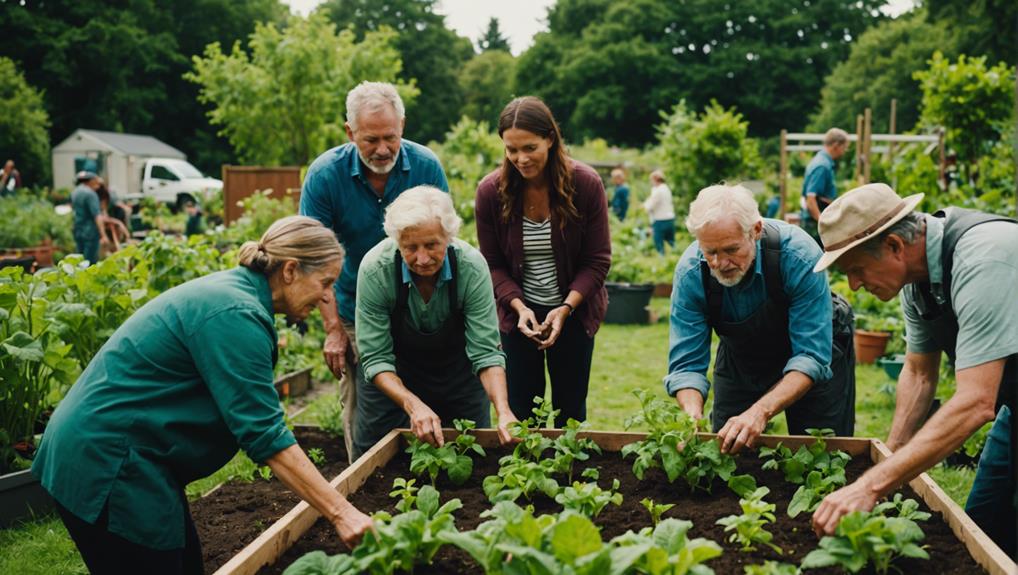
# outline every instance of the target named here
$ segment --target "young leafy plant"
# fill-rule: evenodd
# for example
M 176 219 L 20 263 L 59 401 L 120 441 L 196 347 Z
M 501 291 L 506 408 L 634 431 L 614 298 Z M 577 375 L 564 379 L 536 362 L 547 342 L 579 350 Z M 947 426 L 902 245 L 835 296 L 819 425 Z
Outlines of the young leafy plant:
M 578 434 L 586 426 L 571 417 L 567 422 L 562 434 L 552 442 L 554 465 L 555 471 L 566 475 L 569 482 L 573 480 L 573 466 L 576 461 L 588 461 L 590 456 L 589 452 L 602 453 L 601 448 L 591 438 L 579 438 Z
M 845 467 L 852 457 L 840 450 L 828 451 L 826 438 L 834 434 L 831 429 L 807 429 L 816 440 L 811 444 L 801 446 L 793 455 L 792 450 L 780 443 L 774 448 L 762 447 L 759 452 L 760 458 L 767 459 L 761 468 L 771 470 L 779 470 L 784 474 L 786 481 L 800 485 L 790 501 L 787 512 L 790 517 L 795 517 L 805 511 L 814 511 L 824 497 L 846 484 Z
M 892 500 L 886 501 L 879 504 L 874 507 L 873 512 L 887 515 L 889 511 L 895 511 L 895 516 L 916 521 L 924 521 L 929 519 L 932 514 L 919 510 L 919 503 L 913 499 L 904 499 L 901 493 L 896 493 Z
M 871 564 L 875 572 L 881 575 L 888 573 L 894 560 L 900 557 L 928 559 L 929 555 L 918 543 L 924 539 L 924 533 L 913 520 L 900 517 L 887 517 L 876 512 L 863 512 L 857 511 L 846 515 L 842 518 L 833 537 L 825 536 L 820 542 L 819 547 L 806 555 L 801 564 L 802 569 L 830 567 L 837 565 L 852 573 L 857 573 Z
M 787 511 L 788 516 L 793 518 L 804 512 L 814 511 L 819 505 L 823 498 L 845 484 L 846 480 L 843 468 L 834 468 L 825 475 L 820 471 L 814 470 L 808 473 L 805 483 L 798 488 L 791 498 Z
M 474 421 L 457 419 L 453 424 L 460 433 L 454 441 L 447 442 L 441 447 L 433 446 L 412 436 L 408 438 L 409 445 L 406 451 L 411 454 L 410 471 L 418 476 L 426 473 L 434 486 L 440 471 L 444 470 L 453 485 L 463 485 L 473 472 L 473 461 L 468 452 L 474 452 L 484 457 L 486 451 L 476 442 L 476 438 L 468 432 L 475 428 Z
M 555 472 L 555 462 L 551 459 L 545 459 L 538 462 L 518 459 L 510 455 L 500 459 L 500 467 L 497 475 L 488 476 L 483 481 L 482 488 L 491 502 L 508 501 L 514 501 L 521 496 L 531 499 L 536 493 L 541 492 L 550 497 L 554 498 L 558 494 L 560 487 L 557 481 L 553 476 Z
M 413 507 L 417 499 L 416 494 L 419 488 L 415 486 L 416 479 L 395 478 L 393 482 L 393 489 L 389 494 L 390 497 L 399 498 L 400 500 L 395 506 L 397 510 L 403 513 L 410 511 Z
M 587 483 L 575 482 L 570 486 L 565 487 L 559 494 L 555 496 L 555 501 L 562 505 L 566 509 L 577 511 L 588 517 L 596 517 L 610 503 L 618 506 L 622 504 L 623 495 L 618 492 L 620 482 L 616 477 L 609 490 L 603 490 L 595 482 Z
M 653 526 L 655 526 L 659 524 L 664 513 L 676 505 L 674 504 L 658 504 L 648 497 L 641 500 L 641 504 L 647 509 L 651 516 Z
M 312 448 L 308 450 L 307 454 L 309 458 L 316 466 L 320 466 L 326 462 L 326 459 L 324 451 L 322 448 Z
M 773 535 L 765 529 L 766 524 L 775 522 L 774 510 L 776 506 L 763 500 L 770 490 L 766 487 L 759 487 L 749 495 L 740 499 L 741 515 L 732 515 L 719 519 L 716 523 L 725 527 L 725 532 L 731 532 L 728 542 L 739 542 L 742 551 L 754 551 L 757 545 L 766 545 L 779 554 L 783 553 L 781 548 L 772 543 Z
M 762 564 L 756 565 L 748 565 L 744 567 L 744 575 L 799 575 L 801 572 L 797 566 L 785 563 L 771 561 L 767 561 Z
M 642 480 L 647 470 L 653 468 L 664 468 L 670 482 L 674 481 L 679 475 L 678 460 L 678 452 L 697 432 L 697 422 L 673 403 L 665 401 L 643 390 L 637 390 L 633 393 L 639 398 L 643 410 L 625 421 L 626 430 L 638 425 L 646 425 L 649 429 L 646 439 L 626 445 L 621 452 L 624 459 L 634 455 L 633 472 L 637 478 Z

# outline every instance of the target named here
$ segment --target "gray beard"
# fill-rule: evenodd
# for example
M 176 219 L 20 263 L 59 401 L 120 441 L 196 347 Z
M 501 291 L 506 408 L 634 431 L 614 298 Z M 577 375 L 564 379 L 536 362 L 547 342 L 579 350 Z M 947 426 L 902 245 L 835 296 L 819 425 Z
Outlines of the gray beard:
M 394 168 L 399 157 L 398 151 L 389 164 L 379 167 L 374 165 L 358 150 L 358 155 L 361 161 L 369 170 L 378 175 L 384 175 L 389 173 Z

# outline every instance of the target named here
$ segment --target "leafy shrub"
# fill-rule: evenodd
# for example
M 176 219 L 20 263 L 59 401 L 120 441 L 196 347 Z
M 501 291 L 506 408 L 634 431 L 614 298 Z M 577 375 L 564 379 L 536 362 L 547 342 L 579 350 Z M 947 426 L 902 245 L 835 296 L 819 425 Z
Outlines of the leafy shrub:
M 664 158 L 665 175 L 673 191 L 680 198 L 679 205 L 688 205 L 698 191 L 704 187 L 724 181 L 732 182 L 753 177 L 758 173 L 761 162 L 757 142 L 747 137 L 748 123 L 734 108 L 726 109 L 713 100 L 699 116 L 687 108 L 684 100 L 676 104 L 670 113 L 661 112 L 664 122 L 658 126 L 658 137 Z
M 50 239 L 57 247 L 73 251 L 75 245 L 71 233 L 73 222 L 71 214 L 58 215 L 49 201 L 41 199 L 26 191 L 20 191 L 14 195 L 0 198 L 0 248 L 24 248 L 37 246 Z

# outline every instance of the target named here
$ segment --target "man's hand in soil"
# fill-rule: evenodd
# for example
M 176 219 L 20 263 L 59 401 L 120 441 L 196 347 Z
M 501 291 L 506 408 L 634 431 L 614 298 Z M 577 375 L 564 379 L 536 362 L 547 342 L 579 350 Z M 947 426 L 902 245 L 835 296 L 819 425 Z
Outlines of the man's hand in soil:
M 812 516 L 812 526 L 817 536 L 833 535 L 842 517 L 854 511 L 870 511 L 876 503 L 878 498 L 875 491 L 863 477 L 855 482 L 836 491 L 825 497 Z
M 760 409 L 754 406 L 737 416 L 730 418 L 718 432 L 718 438 L 721 443 L 721 453 L 738 453 L 742 448 L 747 446 L 752 447 L 756 439 L 765 430 L 768 418 Z
M 350 505 L 348 509 L 338 518 L 334 522 L 334 527 L 342 540 L 351 550 L 356 547 L 366 532 L 374 529 L 372 519 L 361 511 Z

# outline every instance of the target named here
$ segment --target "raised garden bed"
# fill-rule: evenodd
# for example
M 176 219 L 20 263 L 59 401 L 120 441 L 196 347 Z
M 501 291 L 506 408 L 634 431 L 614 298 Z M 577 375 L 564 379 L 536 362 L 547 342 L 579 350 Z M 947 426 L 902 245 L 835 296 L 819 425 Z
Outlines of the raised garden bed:
M 311 372 L 311 367 L 288 373 L 279 377 L 274 381 L 274 385 L 280 397 L 280 398 L 297 397 L 307 393 L 311 386 Z
M 54 506 L 52 498 L 35 477 L 29 469 L 0 475 L 0 528 L 7 528 L 18 522 L 52 510 Z
M 711 494 L 692 492 L 681 480 L 670 484 L 660 469 L 650 469 L 641 482 L 632 474 L 632 460 L 623 460 L 618 453 L 623 445 L 643 439 L 646 434 L 585 432 L 604 449 L 604 455 L 595 455 L 581 467 L 599 467 L 601 485 L 619 478 L 624 499 L 621 506 L 608 506 L 595 520 L 605 540 L 650 525 L 649 513 L 639 503 L 646 496 L 658 503 L 676 503 L 664 516 L 692 520 L 691 537 L 706 537 L 722 545 L 725 554 L 707 563 L 718 573 L 742 573 L 744 566 L 775 560 L 798 564 L 818 543 L 809 526 L 809 512 L 792 519 L 785 512 L 796 486 L 786 482 L 778 471 L 764 470 L 756 452 L 748 452 L 737 457 L 737 472 L 754 474 L 759 485 L 770 487 L 768 501 L 777 505 L 776 522 L 770 526 L 776 544 L 784 550 L 783 556 L 764 546 L 755 552 L 739 552 L 737 543 L 729 543 L 723 527 L 714 523 L 718 518 L 739 513 L 739 498 L 717 479 Z M 1015 573 L 1016 565 L 998 549 L 925 473 L 901 491 L 904 495 L 921 501 L 924 509 L 934 512 L 933 518 L 921 523 L 930 560 L 904 559 L 894 564 L 906 573 L 988 573 L 999 575 Z M 318 520 L 317 512 L 301 502 L 219 570 L 215 575 L 267 573 L 280 573 L 294 560 L 315 549 L 334 554 L 348 551 L 328 523 Z M 391 432 L 354 465 L 332 480 L 332 484 L 364 512 L 394 511 L 395 500 L 388 497 L 395 477 L 412 478 L 408 469 L 409 457 L 403 452 L 406 442 L 398 432 Z M 484 477 L 498 472 L 498 458 L 509 451 L 497 447 L 497 440 L 492 431 L 477 431 L 478 443 L 488 449 L 488 456 L 475 461 L 473 474 L 465 484 L 456 488 L 441 475 L 436 486 L 445 501 L 458 497 L 465 507 L 454 513 L 459 531 L 471 530 L 484 520 L 477 516 L 491 506 L 481 486 Z M 854 457 L 845 470 L 849 482 L 855 479 L 870 466 L 891 454 L 878 440 L 840 438 L 828 440 L 828 448 L 846 451 Z M 438 552 L 432 565 L 419 566 L 414 573 L 476 573 L 482 571 L 466 553 L 448 545 Z M 773 446 L 780 441 L 794 449 L 813 438 L 770 436 L 761 438 L 760 445 Z M 534 498 L 535 514 L 558 512 L 562 507 L 542 494 Z M 839 573 L 836 569 L 817 569 L 807 573 Z M 545 430 L 547 436 L 558 436 L 558 430 Z M 456 434 L 450 430 L 446 435 L 447 440 Z
M 266 481 L 256 474 L 251 481 L 237 479 L 220 485 L 201 498 L 190 502 L 190 508 L 202 545 L 205 572 L 213 572 L 257 538 L 259 534 L 290 511 L 301 500 L 274 477 Z M 327 434 L 318 427 L 308 426 L 297 426 L 293 429 L 298 443 L 306 452 L 312 449 L 321 449 L 326 461 L 317 467 L 326 478 L 334 477 L 349 466 L 347 454 L 343 440 Z

